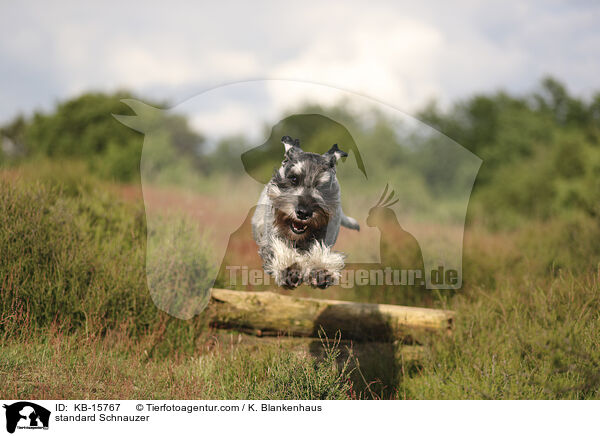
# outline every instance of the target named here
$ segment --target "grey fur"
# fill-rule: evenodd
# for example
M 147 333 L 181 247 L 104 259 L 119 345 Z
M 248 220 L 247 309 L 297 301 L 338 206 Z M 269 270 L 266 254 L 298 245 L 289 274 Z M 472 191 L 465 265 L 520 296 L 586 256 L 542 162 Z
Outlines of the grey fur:
M 348 155 L 339 149 L 336 144 L 326 153 L 322 155 L 302 151 L 298 141 L 286 136 L 281 139 L 285 149 L 285 157 L 280 168 L 274 174 L 261 193 L 252 221 L 253 236 L 259 247 L 259 253 L 263 259 L 265 271 L 273 275 L 278 285 L 293 288 L 305 281 L 315 287 L 325 288 L 338 280 L 344 265 L 343 254 L 331 250 L 338 237 L 340 224 L 358 231 L 359 227 L 355 219 L 344 216 L 340 201 L 340 187 L 335 174 L 336 161 Z
M 359 231 L 360 230 L 360 226 L 357 221 L 354 218 L 350 217 L 345 216 L 347 215 L 342 215 L 341 224 L 343 226 L 347 228 Z

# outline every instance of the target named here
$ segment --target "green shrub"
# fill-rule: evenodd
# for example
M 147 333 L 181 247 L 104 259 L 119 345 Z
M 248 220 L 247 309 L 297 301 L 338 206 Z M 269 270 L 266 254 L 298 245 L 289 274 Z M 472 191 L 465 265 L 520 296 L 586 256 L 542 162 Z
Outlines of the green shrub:
M 131 335 L 164 329 L 169 317 L 155 306 L 147 289 L 144 264 L 146 235 L 143 208 L 139 205 L 124 204 L 114 196 L 102 190 L 102 184 L 84 195 L 64 196 L 59 185 L 12 183 L 2 181 L 0 192 L 0 274 L 3 280 L 0 284 L 0 331 L 15 331 L 23 327 L 22 320 L 27 319 L 30 328 L 47 328 L 54 324 L 70 331 L 84 331 L 88 333 L 101 334 L 111 329 L 125 326 Z M 201 330 L 202 319 L 189 321 L 173 320 L 166 331 L 165 340 L 172 341 L 179 335 L 191 337 L 192 344 L 196 334 L 191 326 Z M 197 266 L 206 258 L 204 246 L 196 246 Z M 24 313 L 21 319 L 15 319 L 16 308 Z M 179 253 L 172 253 L 174 260 Z

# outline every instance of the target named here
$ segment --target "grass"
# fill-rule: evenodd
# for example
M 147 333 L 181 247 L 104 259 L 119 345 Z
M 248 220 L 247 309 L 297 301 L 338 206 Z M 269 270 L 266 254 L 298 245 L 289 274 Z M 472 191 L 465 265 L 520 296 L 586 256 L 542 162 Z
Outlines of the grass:
M 600 288 L 597 276 L 593 274 L 574 276 L 570 273 L 560 273 L 557 278 L 540 280 L 508 280 L 494 289 L 476 288 L 467 295 L 457 295 L 451 305 L 459 315 L 455 333 L 447 342 L 431 343 L 418 376 L 403 380 L 405 387 L 412 398 L 466 399 L 600 399 L 600 316 Z
M 43 183 L 38 181 L 0 181 L 0 362 L 0 397 L 103 398 L 348 398 L 352 395 L 346 372 L 337 370 L 335 347 L 326 348 L 325 359 L 314 360 L 281 345 L 223 348 L 206 346 L 212 334 L 202 315 L 186 321 L 171 317 L 157 308 L 148 292 L 144 267 L 146 236 L 142 205 L 122 202 L 100 183 L 84 191 L 45 179 Z M 188 271 L 179 267 L 192 257 L 200 268 L 207 268 L 205 247 L 191 244 L 196 227 L 176 216 L 178 234 L 169 236 L 182 250 L 169 250 L 166 275 L 174 275 L 184 289 L 196 282 L 197 270 Z
M 119 200 L 113 185 L 87 178 L 84 169 L 71 164 L 62 171 L 43 169 L 36 175 L 24 172 L 3 173 L 0 183 L 0 396 L 7 398 L 203 398 L 220 399 L 396 398 L 419 399 L 491 398 L 498 399 L 537 398 L 600 398 L 600 301 L 598 269 L 600 226 L 596 220 L 577 215 L 524 223 L 518 228 L 492 231 L 472 219 L 465 235 L 464 289 L 454 295 L 437 298 L 433 304 L 458 311 L 454 336 L 426 344 L 420 362 L 396 362 L 398 344 L 385 344 L 362 354 L 376 358 L 374 364 L 361 355 L 358 343 L 342 356 L 343 344 L 314 341 L 307 346 L 286 338 L 266 341 L 209 329 L 202 316 L 185 321 L 170 317 L 156 307 L 147 288 L 145 270 L 146 237 L 144 212 L 141 203 Z M 206 246 L 188 243 L 179 252 L 208 269 Z M 179 218 L 180 235 L 203 237 L 194 225 Z M 164 272 L 175 275 L 179 283 L 190 283 L 192 272 L 178 268 Z M 167 265 L 178 265 L 176 258 Z
M 34 334 L 53 325 L 58 325 L 63 332 L 102 335 L 115 329 L 122 329 L 133 339 L 154 332 L 160 332 L 161 341 L 154 349 L 161 353 L 164 342 L 166 348 L 193 349 L 205 321 L 200 317 L 188 322 L 172 318 L 158 309 L 151 298 L 147 288 L 144 261 L 146 240 L 143 210 L 139 204 L 129 204 L 122 202 L 99 184 L 93 190 L 65 192 L 61 184 L 0 181 L 0 334 L 5 338 L 21 337 Z M 195 247 L 195 252 L 201 259 L 203 247 Z M 193 235 L 194 227 L 188 227 L 187 236 Z
M 327 348 L 325 358 L 316 363 L 288 343 L 275 341 L 257 345 L 239 344 L 235 341 L 220 342 L 206 334 L 194 354 L 173 352 L 169 357 L 151 357 L 150 351 L 156 339 L 150 336 L 133 341 L 124 331 L 114 332 L 102 337 L 66 334 L 54 329 L 39 338 L 5 342 L 0 350 L 0 392 L 2 397 L 50 399 L 61 398 L 162 399 L 166 398 L 183 399 L 351 399 L 352 389 L 347 370 L 340 371 L 336 365 L 337 351 L 332 347 Z

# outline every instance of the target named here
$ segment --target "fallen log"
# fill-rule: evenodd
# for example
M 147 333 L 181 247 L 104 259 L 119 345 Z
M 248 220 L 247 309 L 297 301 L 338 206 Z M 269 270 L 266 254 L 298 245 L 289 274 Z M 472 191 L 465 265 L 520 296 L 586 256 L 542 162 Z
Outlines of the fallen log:
M 321 330 L 329 337 L 334 337 L 339 330 L 343 339 L 370 341 L 392 341 L 399 340 L 405 343 L 420 343 L 421 334 L 435 332 L 450 333 L 453 327 L 454 313 L 450 311 L 424 308 L 379 304 L 371 304 L 342 301 L 292 297 L 269 292 L 249 292 L 213 289 L 209 306 L 209 314 L 212 325 L 219 328 L 233 328 L 259 336 L 284 334 L 305 337 L 318 337 Z

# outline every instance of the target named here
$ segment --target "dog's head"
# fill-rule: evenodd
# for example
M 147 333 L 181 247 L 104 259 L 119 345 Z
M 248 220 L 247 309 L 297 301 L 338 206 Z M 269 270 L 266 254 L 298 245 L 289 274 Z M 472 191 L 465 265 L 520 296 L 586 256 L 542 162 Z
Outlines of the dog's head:
M 280 168 L 276 170 L 268 186 L 268 195 L 274 207 L 275 213 L 275 226 L 280 235 L 297 243 L 314 239 L 324 239 L 330 216 L 336 211 L 340 200 L 340 194 L 339 185 L 336 178 L 336 162 L 347 154 L 339 149 L 336 143 L 324 154 L 305 152 L 300 148 L 299 140 L 294 140 L 288 136 L 283 136 L 282 141 L 285 148 L 285 157 Z

